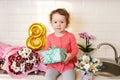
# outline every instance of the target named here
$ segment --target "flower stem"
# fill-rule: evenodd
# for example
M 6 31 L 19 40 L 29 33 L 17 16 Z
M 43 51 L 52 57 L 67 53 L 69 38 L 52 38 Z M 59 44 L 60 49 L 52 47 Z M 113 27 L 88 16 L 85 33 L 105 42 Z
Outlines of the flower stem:
M 87 44 L 87 38 L 85 39 L 86 41 L 86 43 L 85 48 Z

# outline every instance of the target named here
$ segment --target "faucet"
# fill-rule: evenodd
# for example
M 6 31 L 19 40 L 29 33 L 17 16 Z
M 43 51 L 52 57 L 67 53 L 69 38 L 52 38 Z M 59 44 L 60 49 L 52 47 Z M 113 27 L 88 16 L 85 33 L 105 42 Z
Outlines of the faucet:
M 110 46 L 114 51 L 115 55 L 115 60 L 117 64 L 120 64 L 120 55 L 118 58 L 117 50 L 116 49 L 112 44 L 104 42 L 105 43 L 101 43 L 97 45 L 97 49 L 99 49 L 101 46 L 106 45 Z

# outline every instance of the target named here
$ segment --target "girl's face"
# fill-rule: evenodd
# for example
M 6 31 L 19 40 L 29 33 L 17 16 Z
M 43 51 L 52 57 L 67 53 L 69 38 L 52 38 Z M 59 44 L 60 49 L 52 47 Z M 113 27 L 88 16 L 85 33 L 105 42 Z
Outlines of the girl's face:
M 51 23 L 53 28 L 55 32 L 60 33 L 64 32 L 67 26 L 65 16 L 61 15 L 57 13 L 56 13 L 54 14 L 53 14 Z

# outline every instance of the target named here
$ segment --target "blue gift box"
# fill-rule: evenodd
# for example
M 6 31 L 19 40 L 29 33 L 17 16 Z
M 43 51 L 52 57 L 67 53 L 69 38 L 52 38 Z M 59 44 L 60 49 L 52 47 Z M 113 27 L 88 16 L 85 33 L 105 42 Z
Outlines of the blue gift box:
M 65 60 L 66 56 L 65 51 L 66 53 L 65 49 L 61 48 L 58 48 L 54 47 L 48 50 L 44 51 L 41 52 L 43 57 L 44 57 L 43 63 L 45 64 L 49 64 L 54 63 L 61 62 Z

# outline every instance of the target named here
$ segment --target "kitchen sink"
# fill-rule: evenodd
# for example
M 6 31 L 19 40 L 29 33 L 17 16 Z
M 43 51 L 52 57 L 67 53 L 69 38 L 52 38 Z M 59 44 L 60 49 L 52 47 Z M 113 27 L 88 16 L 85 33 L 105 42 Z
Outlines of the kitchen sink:
M 105 59 L 101 59 L 101 60 L 103 63 L 104 69 L 103 69 L 95 74 L 97 75 L 106 76 L 110 77 L 115 76 L 115 77 L 120 76 L 120 64 L 117 64 L 111 60 L 106 59 L 108 60 Z
M 113 49 L 114 53 L 114 58 L 115 56 L 114 60 L 113 60 L 106 58 L 101 58 L 99 59 L 103 62 L 103 66 L 106 67 L 100 71 L 96 73 L 97 75 L 108 76 L 116 76 L 114 77 L 119 76 L 120 78 L 120 56 L 118 56 L 116 48 L 111 44 L 109 43 L 104 43 L 106 42 L 98 44 L 97 49 L 100 49 L 100 47 L 105 46 L 109 46 Z

